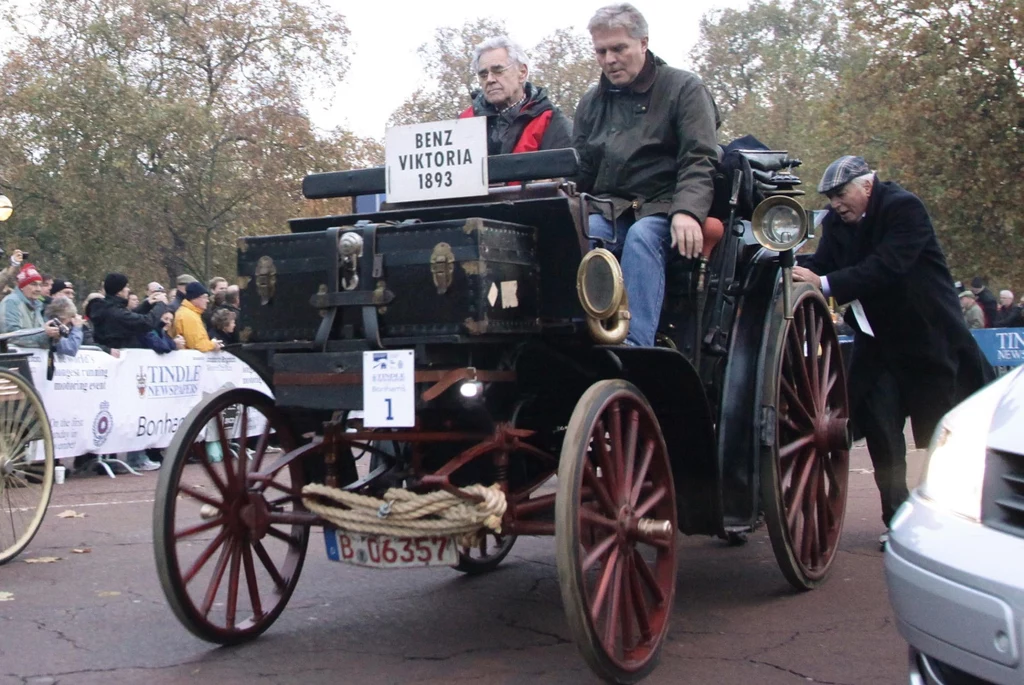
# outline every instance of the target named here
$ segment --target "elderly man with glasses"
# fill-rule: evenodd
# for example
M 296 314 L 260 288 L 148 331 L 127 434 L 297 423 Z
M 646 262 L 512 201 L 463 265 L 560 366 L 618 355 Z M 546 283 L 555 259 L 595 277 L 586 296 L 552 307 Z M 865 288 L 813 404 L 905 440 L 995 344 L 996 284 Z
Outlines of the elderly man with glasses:
M 537 87 L 527 81 L 529 70 L 528 60 L 523 49 L 504 35 L 484 40 L 473 49 L 472 68 L 479 80 L 480 90 L 474 97 L 472 105 L 460 114 L 460 118 L 479 116 L 487 117 L 488 151 L 490 155 L 526 152 L 571 147 L 571 125 L 567 117 L 550 102 L 545 89 Z

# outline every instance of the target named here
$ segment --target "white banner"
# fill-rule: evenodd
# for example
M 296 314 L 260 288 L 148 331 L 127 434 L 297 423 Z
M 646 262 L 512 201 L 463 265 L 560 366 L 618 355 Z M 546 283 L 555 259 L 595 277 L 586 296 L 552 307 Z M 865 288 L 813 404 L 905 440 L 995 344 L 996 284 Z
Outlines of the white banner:
M 270 389 L 250 367 L 233 355 L 223 352 L 202 353 L 186 350 L 159 355 L 151 350 L 123 349 L 116 358 L 101 350 L 83 350 L 73 357 L 55 355 L 53 380 L 46 380 L 47 351 L 34 350 L 29 361 L 33 382 L 40 394 L 51 424 L 56 458 L 72 457 L 87 453 L 107 454 L 166 447 L 190 410 L 204 397 L 226 387 L 248 387 L 272 396 Z M 262 423 L 250 420 L 248 433 L 262 430 Z

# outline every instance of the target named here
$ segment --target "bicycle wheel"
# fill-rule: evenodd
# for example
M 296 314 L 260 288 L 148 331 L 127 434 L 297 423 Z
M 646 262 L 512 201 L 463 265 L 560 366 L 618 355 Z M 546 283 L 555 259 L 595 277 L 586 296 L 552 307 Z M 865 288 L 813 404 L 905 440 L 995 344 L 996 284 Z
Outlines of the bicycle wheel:
M 54 469 L 53 441 L 49 422 L 40 398 L 31 385 L 19 375 L 0 370 L 0 566 L 16 557 L 30 542 L 40 527 L 52 493 Z

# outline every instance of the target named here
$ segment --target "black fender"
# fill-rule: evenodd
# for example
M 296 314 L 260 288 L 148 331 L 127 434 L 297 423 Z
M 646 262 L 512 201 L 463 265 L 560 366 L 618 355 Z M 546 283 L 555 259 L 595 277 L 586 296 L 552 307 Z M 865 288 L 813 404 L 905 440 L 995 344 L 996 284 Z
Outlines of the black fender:
M 713 416 L 699 375 L 692 365 L 680 352 L 667 348 L 617 346 L 603 348 L 616 356 L 622 365 L 622 378 L 636 385 L 646 397 L 659 421 L 671 461 L 678 505 L 678 525 L 684 534 L 722 534 L 722 524 L 719 474 L 716 456 Z
M 764 347 L 774 311 L 773 303 L 781 294 L 780 270 L 776 253 L 761 249 L 750 262 L 744 283 L 743 294 L 738 303 L 732 328 L 719 409 L 717 455 L 721 475 L 723 523 L 726 528 L 746 528 L 755 525 L 759 514 L 759 418 L 757 414 L 761 405 L 757 398 L 762 385 L 759 377 L 763 364 Z

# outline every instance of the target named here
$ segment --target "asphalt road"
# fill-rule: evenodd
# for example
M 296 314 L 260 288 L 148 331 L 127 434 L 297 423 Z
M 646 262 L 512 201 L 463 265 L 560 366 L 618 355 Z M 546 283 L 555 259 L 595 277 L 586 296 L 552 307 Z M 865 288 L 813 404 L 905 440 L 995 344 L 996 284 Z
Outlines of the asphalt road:
M 255 643 L 222 649 L 196 639 L 179 624 L 164 601 L 155 570 L 151 528 L 155 473 L 137 477 L 78 476 L 57 487 L 40 533 L 18 559 L 0 568 L 0 597 L 13 596 L 0 604 L 0 683 L 146 683 L 282 684 L 287 683 L 595 683 L 569 637 L 558 589 L 552 540 L 522 537 L 502 566 L 489 576 L 470 578 L 444 568 L 395 571 L 366 570 L 327 561 L 319 529 L 311 538 L 307 560 L 295 594 L 277 623 Z M 792 592 L 777 568 L 765 530 L 757 531 L 743 547 L 730 547 L 717 540 L 690 537 L 681 543 L 675 613 L 659 667 L 646 682 L 787 685 L 802 683 L 865 684 L 906 682 L 906 647 L 895 628 L 887 599 L 877 538 L 881 530 L 878 500 L 864 448 L 854 449 L 847 516 L 839 555 L 828 583 L 811 593 Z M 920 467 L 922 452 L 910 454 L 912 483 Z M 86 514 L 84 518 L 58 518 L 67 509 Z M 49 563 L 26 563 L 43 557 L 60 557 Z

